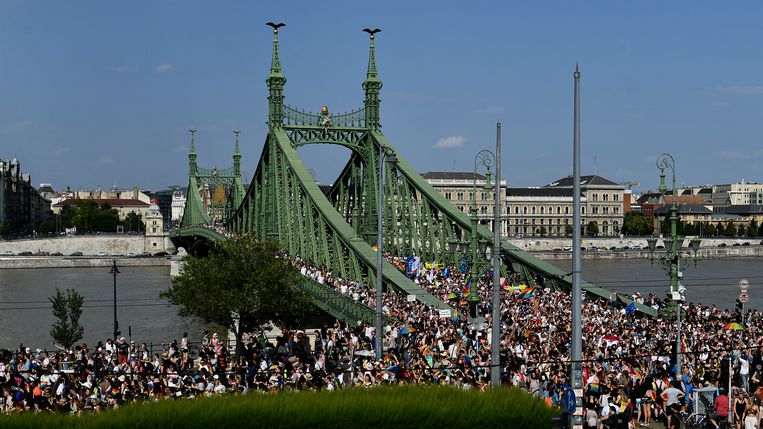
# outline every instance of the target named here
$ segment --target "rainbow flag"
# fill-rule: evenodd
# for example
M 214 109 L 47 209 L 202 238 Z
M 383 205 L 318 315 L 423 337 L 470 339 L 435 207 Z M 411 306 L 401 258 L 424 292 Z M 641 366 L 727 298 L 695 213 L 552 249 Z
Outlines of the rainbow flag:
M 528 299 L 534 297 L 535 287 L 528 287 L 530 288 L 526 288 L 520 295 L 520 298 L 524 299 Z
M 588 389 L 590 393 L 596 394 L 600 393 L 600 387 L 599 383 L 591 383 L 590 385 L 589 383 Z
M 469 295 L 471 291 L 472 282 L 472 278 L 471 273 L 468 273 L 466 277 L 463 295 L 465 297 Z
M 378 251 L 378 245 L 376 244 L 375 243 L 372 247 L 372 248 L 374 251 Z

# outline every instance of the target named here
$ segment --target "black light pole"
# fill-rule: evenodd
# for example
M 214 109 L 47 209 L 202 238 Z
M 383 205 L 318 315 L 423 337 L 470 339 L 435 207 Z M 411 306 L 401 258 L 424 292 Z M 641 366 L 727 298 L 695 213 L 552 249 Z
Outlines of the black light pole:
M 113 264 L 110 272 L 113 276 L 113 308 L 114 312 L 113 319 L 113 339 L 116 344 L 119 333 L 118 329 L 117 312 L 117 305 L 116 284 L 116 280 L 117 276 L 120 272 L 117 267 L 115 259 L 113 260 Z

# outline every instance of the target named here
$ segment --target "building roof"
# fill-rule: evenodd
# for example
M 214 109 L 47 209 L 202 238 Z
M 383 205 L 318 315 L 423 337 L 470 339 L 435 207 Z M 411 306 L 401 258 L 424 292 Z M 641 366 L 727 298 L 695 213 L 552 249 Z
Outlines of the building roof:
M 64 205 L 71 206 L 76 205 L 78 201 L 92 201 L 99 205 L 108 204 L 113 207 L 148 207 L 149 204 L 140 200 L 136 199 L 115 199 L 111 198 L 97 199 L 78 199 L 71 198 L 60 201 L 53 205 L 59 207 Z
M 624 189 L 624 186 L 610 180 L 597 175 L 588 175 L 586 176 L 581 176 L 581 186 L 584 187 L 607 186 L 607 187 L 614 186 Z M 547 187 L 573 187 L 573 176 L 566 176 L 544 186 Z
M 699 204 L 680 204 L 678 207 L 678 214 L 712 214 L 712 211 L 703 205 Z M 662 214 L 666 214 L 669 208 L 669 205 L 664 205 L 654 210 L 654 214 L 658 215 Z
M 422 174 L 423 179 L 446 180 L 472 180 L 476 177 L 477 180 L 485 180 L 485 176 L 478 173 L 476 175 L 472 172 L 441 172 L 432 171 Z
M 506 188 L 506 196 L 510 197 L 514 196 L 519 197 L 537 196 L 542 197 L 567 197 L 572 198 L 573 192 L 572 188 L 550 188 L 545 187 L 541 188 Z
M 710 204 L 712 203 L 702 196 L 696 195 L 678 195 L 676 198 L 676 203 L 681 205 L 688 204 L 690 205 L 695 204 L 703 205 L 701 204 Z M 673 199 L 672 195 L 666 195 L 664 198 L 665 203 L 672 203 Z
M 731 205 L 724 208 L 722 213 L 731 214 L 745 215 L 754 214 L 763 214 L 763 205 Z

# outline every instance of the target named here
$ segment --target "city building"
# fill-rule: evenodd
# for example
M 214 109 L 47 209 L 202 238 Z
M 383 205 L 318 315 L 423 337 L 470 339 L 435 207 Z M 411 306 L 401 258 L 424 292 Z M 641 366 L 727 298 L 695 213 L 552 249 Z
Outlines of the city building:
M 180 221 L 185 203 L 185 188 L 181 188 L 180 186 L 170 186 L 169 188 L 154 192 L 152 196 L 156 201 L 163 218 L 164 224 L 168 227 Z
M 597 175 L 581 176 L 580 188 L 582 193 L 581 200 L 581 220 L 584 233 L 587 225 L 591 222 L 598 228 L 599 236 L 618 236 L 623 223 L 625 208 L 625 186 Z M 572 175 L 559 179 L 545 186 L 548 189 L 573 189 Z M 628 210 L 631 202 L 628 202 Z
M 491 177 L 491 191 L 485 190 L 486 176 L 469 172 L 428 172 L 422 174 L 422 177 L 452 204 L 469 216 L 472 203 L 473 193 L 476 179 L 476 197 L 477 215 L 479 223 L 493 230 L 493 215 L 494 199 L 492 191 L 495 185 Z M 500 234 L 505 237 L 508 233 L 506 212 L 501 210 L 501 227 Z M 500 181 L 502 199 L 506 192 L 507 184 L 505 180 Z
M 9 161 L 0 159 L 0 227 L 4 234 L 21 235 L 34 233 L 42 222 L 53 217 L 50 211 L 50 203 L 32 186 L 30 174 L 21 172 L 21 162 L 15 159 Z
M 120 220 L 125 220 L 130 212 L 143 216 L 148 212 L 150 205 L 142 200 L 136 199 L 95 198 L 87 198 L 86 200 L 94 201 L 99 207 L 107 203 L 111 208 L 116 209 Z M 54 214 L 59 214 L 64 206 L 75 206 L 78 202 L 86 199 L 67 198 L 52 205 Z
M 512 237 L 541 236 L 563 237 L 572 235 L 573 193 L 572 188 L 556 187 L 528 188 L 510 188 L 506 190 L 505 198 L 507 211 L 508 235 Z M 585 195 L 581 195 L 581 209 L 587 203 Z
M 697 226 L 703 223 L 718 223 L 713 221 L 713 213 L 711 209 L 701 204 L 677 204 L 679 220 L 685 224 L 691 224 Z M 661 226 L 665 219 L 669 214 L 669 210 L 672 203 L 661 206 L 653 211 L 654 216 L 653 223 L 655 233 L 660 234 L 668 234 L 670 231 L 661 231 Z
M 723 212 L 728 206 L 763 205 L 763 184 L 755 182 L 747 182 L 743 180 L 737 183 L 717 185 L 712 187 L 712 203 L 714 212 Z
M 146 251 L 154 253 L 159 252 L 167 251 L 167 242 L 168 238 L 164 231 L 164 217 L 157 203 L 156 199 L 153 199 L 148 209 L 143 217 L 143 221 L 145 225 L 145 242 L 144 246 Z

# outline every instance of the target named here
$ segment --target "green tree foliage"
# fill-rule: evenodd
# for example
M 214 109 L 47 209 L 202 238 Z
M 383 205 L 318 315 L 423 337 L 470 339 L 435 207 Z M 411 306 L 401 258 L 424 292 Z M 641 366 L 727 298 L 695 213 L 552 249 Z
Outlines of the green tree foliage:
M 565 228 L 565 235 L 568 236 L 572 236 L 573 232 L 573 227 L 569 225 L 566 225 Z
M 142 219 L 142 215 L 138 214 L 134 212 L 130 212 L 122 222 L 123 227 L 124 231 L 131 232 L 141 232 L 145 231 L 145 227 Z
M 75 206 L 63 206 L 61 213 L 61 229 L 76 226 L 78 233 L 103 232 L 116 232 L 117 225 L 120 221 L 118 211 L 106 203 L 99 207 L 93 200 L 76 200 Z
M 160 296 L 181 307 L 178 312 L 180 316 L 196 316 L 208 323 L 213 322 L 226 327 L 236 335 L 238 355 L 243 333 L 259 331 L 272 322 L 279 326 L 294 327 L 303 323 L 304 318 L 313 308 L 306 293 L 298 288 L 298 282 L 305 281 L 289 261 L 277 255 L 278 248 L 274 242 L 258 241 L 249 235 L 230 238 L 214 247 L 206 257 L 199 258 L 190 256 L 184 258 L 185 265 L 180 275 L 172 279 L 172 284 L 168 290 L 162 292 Z
M 724 235 L 728 237 L 735 237 L 737 234 L 737 230 L 736 226 L 732 220 L 729 220 L 725 226 Z
M 653 229 L 652 221 L 640 212 L 629 211 L 624 217 L 622 233 L 626 235 L 644 236 L 652 234 Z
M 594 221 L 591 221 L 587 224 L 586 229 L 586 234 L 589 236 L 594 236 L 598 235 L 599 231 L 599 229 L 597 225 Z
M 56 294 L 48 298 L 52 305 L 53 314 L 56 319 L 51 329 L 50 334 L 55 341 L 68 349 L 75 343 L 83 338 L 84 329 L 79 322 L 82 312 L 84 299 L 75 289 L 67 289 L 65 295 L 56 287 Z
M 547 231 L 545 227 L 540 227 L 538 231 L 538 233 L 541 237 L 545 237 L 547 235 Z
M 753 219 L 748 226 L 746 230 L 746 233 L 747 237 L 756 237 L 759 229 L 757 221 Z
M 715 224 L 709 223 L 703 228 L 704 235 L 708 237 L 714 237 L 716 236 L 718 232 L 716 227 Z
M 10 236 L 13 232 L 12 225 L 7 221 L 0 224 L 0 236 L 5 237 Z

